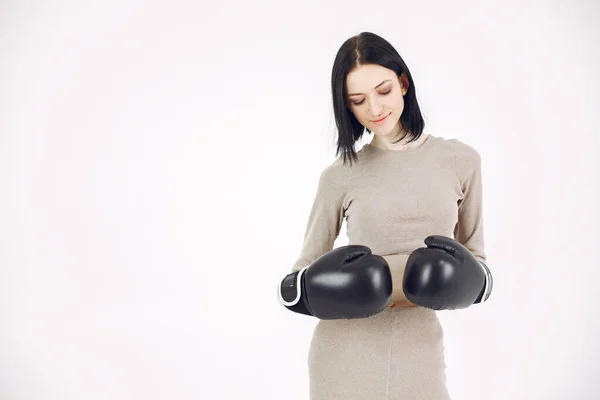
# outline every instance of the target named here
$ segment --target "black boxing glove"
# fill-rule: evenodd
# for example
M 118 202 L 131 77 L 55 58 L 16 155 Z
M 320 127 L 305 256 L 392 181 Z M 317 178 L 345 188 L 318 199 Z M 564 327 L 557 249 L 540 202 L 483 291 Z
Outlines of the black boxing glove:
M 413 251 L 408 258 L 403 279 L 403 289 L 407 299 L 417 305 L 436 310 L 444 310 L 463 309 L 488 299 L 492 288 L 492 276 L 486 264 L 479 261 L 467 248 L 455 240 L 444 236 L 432 235 L 425 239 L 426 248 L 420 248 Z
M 384 258 L 378 255 L 374 255 L 368 247 L 360 245 L 346 245 L 333 250 L 320 257 L 309 266 L 289 274 L 282 280 L 278 288 L 279 302 L 292 311 L 312 316 L 324 320 L 365 318 L 379 313 L 389 304 L 392 294 L 392 278 L 389 266 Z

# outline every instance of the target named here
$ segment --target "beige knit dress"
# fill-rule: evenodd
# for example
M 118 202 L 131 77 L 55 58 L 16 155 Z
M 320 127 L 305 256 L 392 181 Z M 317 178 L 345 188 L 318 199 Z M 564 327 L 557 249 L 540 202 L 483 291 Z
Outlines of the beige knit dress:
M 301 254 L 291 270 L 298 271 L 331 250 L 345 218 L 349 243 L 369 246 L 373 253 L 381 255 L 408 253 L 419 247 L 425 247 L 423 240 L 431 234 L 452 237 L 467 247 L 478 259 L 486 261 L 483 233 L 481 158 L 474 148 L 456 139 L 446 139 L 423 133 L 427 136 L 420 146 L 404 151 L 381 150 L 367 144 L 358 153 L 358 162 L 350 166 L 339 157 L 321 173 L 317 191 L 307 225 Z M 310 400 L 449 400 L 450 396 L 446 386 L 443 330 L 435 311 L 421 307 L 387 308 L 377 315 L 363 319 L 341 320 L 319 320 L 314 330 L 308 356 Z

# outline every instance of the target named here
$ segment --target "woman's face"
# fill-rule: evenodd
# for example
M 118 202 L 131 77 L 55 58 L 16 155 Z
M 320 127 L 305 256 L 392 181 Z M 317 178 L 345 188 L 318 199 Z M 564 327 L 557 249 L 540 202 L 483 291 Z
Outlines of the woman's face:
M 348 74 L 346 81 L 347 97 L 348 106 L 360 123 L 375 135 L 386 135 L 393 133 L 392 137 L 400 132 L 401 125 L 400 118 L 404 108 L 403 92 L 408 88 L 408 79 L 404 73 L 399 80 L 394 71 L 378 65 L 366 64 L 358 67 Z

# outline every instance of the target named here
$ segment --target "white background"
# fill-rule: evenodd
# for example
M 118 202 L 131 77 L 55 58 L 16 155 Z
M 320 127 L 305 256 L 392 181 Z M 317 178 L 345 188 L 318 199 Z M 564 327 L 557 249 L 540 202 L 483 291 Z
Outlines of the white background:
M 1 400 L 192 399 L 308 399 L 307 352 L 315 319 L 291 313 L 277 303 L 276 286 L 297 259 L 320 171 L 333 160 L 335 148 L 330 78 L 334 55 L 344 40 L 364 30 L 379 34 L 395 46 L 410 67 L 429 134 L 446 138 L 455 137 L 474 147 L 482 156 L 486 253 L 495 277 L 495 292 L 487 305 L 439 315 L 445 330 L 448 384 L 454 399 L 595 399 L 600 396 L 596 360 L 600 353 L 597 281 L 600 277 L 598 191 L 600 31 L 597 24 L 600 8 L 596 1 L 498 1 L 270 2 L 4 1 L 0 5 L 0 392 Z M 343 230 L 335 246 L 348 242 Z

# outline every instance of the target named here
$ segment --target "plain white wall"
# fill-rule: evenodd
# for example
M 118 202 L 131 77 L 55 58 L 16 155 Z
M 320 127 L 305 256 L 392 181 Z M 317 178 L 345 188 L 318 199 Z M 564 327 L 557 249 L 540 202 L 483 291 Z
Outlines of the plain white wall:
M 333 160 L 335 147 L 329 80 L 333 59 L 342 41 L 364 30 L 380 34 L 394 45 L 410 67 L 430 135 L 457 138 L 476 148 L 483 158 L 485 246 L 496 289 L 488 304 L 459 311 L 438 313 L 445 329 L 448 383 L 454 399 L 596 399 L 600 394 L 596 371 L 600 325 L 597 290 L 599 226 L 598 166 L 600 38 L 598 2 L 560 1 L 283 2 L 37 1 L 3 1 L 0 7 L 0 392 L 1 400 L 150 399 L 308 399 L 307 351 L 316 320 L 289 312 L 277 303 L 276 286 L 297 259 L 320 171 Z M 335 246 L 348 242 L 343 230 Z

